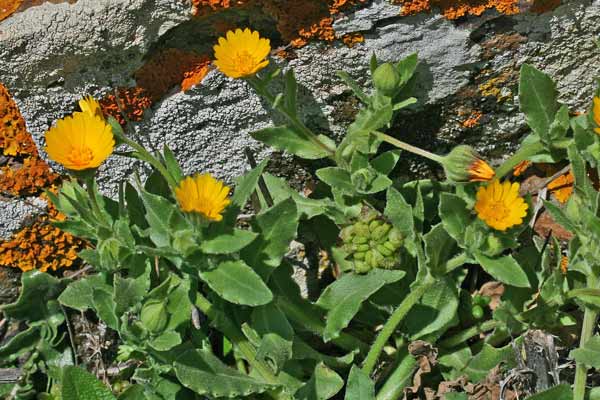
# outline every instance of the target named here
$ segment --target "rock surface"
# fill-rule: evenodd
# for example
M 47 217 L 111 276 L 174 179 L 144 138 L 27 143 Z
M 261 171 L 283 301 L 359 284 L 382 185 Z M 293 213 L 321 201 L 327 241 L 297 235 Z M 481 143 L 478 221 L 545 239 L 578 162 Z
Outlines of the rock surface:
M 356 110 L 356 102 L 334 72 L 342 68 L 364 85 L 368 80 L 368 59 L 375 53 L 381 60 L 394 61 L 417 51 L 421 60 L 418 85 L 420 105 L 393 127 L 394 134 L 435 151 L 444 152 L 457 143 L 469 143 L 493 159 L 499 160 L 512 150 L 525 132 L 523 119 L 518 110 L 517 92 L 518 68 L 526 61 L 549 73 L 556 79 L 564 101 L 575 111 L 588 107 L 593 90 L 593 77 L 600 64 L 600 52 L 592 40 L 600 35 L 600 1 L 572 0 L 552 11 L 541 15 L 526 13 L 509 17 L 489 11 L 482 16 L 450 21 L 435 13 L 401 17 L 400 6 L 390 4 L 389 0 L 375 0 L 355 11 L 337 15 L 334 27 L 339 35 L 361 32 L 366 40 L 350 49 L 342 43 L 312 43 L 295 51 L 291 61 L 276 61 L 280 66 L 294 69 L 300 83 L 304 117 L 310 126 L 339 138 Z M 38 145 L 42 148 L 44 131 L 57 119 L 73 111 L 82 94 L 101 96 L 118 87 L 134 85 L 133 74 L 154 50 L 175 34 L 190 38 L 184 45 L 207 49 L 214 38 L 191 35 L 210 26 L 199 20 L 189 25 L 191 6 L 185 0 L 80 0 L 75 3 L 43 4 L 13 15 L 0 23 L 0 79 L 11 91 Z M 136 127 L 138 134 L 160 149 L 165 142 L 173 149 L 187 172 L 209 171 L 228 181 L 242 173 L 248 165 L 243 152 L 244 146 L 256 149 L 261 159 L 270 153 L 250 139 L 248 133 L 270 124 L 274 117 L 243 82 L 229 80 L 213 69 L 201 84 L 185 92 L 174 90 L 155 103 Z M 116 195 L 116 182 L 130 175 L 136 164 L 120 157 L 113 157 L 101 168 L 99 180 L 105 193 Z M 0 224 L 0 238 L 16 228 L 22 211 L 9 202 L 0 205 L 0 218 L 12 222 Z M 425 175 L 437 174 L 436 168 L 407 156 L 402 166 L 407 173 Z

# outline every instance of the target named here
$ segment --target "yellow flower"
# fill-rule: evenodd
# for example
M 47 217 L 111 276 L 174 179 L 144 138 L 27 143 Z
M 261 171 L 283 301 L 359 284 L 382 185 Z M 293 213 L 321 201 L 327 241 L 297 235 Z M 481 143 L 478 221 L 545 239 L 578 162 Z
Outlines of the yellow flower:
M 596 96 L 593 99 L 593 112 L 592 110 L 593 115 L 593 119 L 595 123 L 596 127 L 594 129 L 595 132 L 600 135 L 600 97 Z
M 111 126 L 102 119 L 89 112 L 75 112 L 72 116 L 68 116 L 60 120 L 45 133 L 46 145 L 46 151 L 51 159 L 61 164 L 68 169 L 76 171 L 96 168 L 112 153 L 115 143 Z
M 86 112 L 104 119 L 103 114 L 101 110 L 100 103 L 91 96 L 87 96 L 79 101 L 79 105 L 82 112 Z
M 260 38 L 259 33 L 246 28 L 245 30 L 237 29 L 234 31 L 228 31 L 225 38 L 219 38 L 218 44 L 214 46 L 215 58 L 215 64 L 222 73 L 232 78 L 243 78 L 252 76 L 268 65 L 269 61 L 264 59 L 268 56 L 271 49 L 269 39 Z
M 498 230 L 503 231 L 509 228 L 522 223 L 527 212 L 528 206 L 522 197 L 519 196 L 519 184 L 506 181 L 501 183 L 496 179 L 486 186 L 481 186 L 478 190 L 476 197 L 475 210 L 479 218 L 492 228 Z
M 221 214 L 226 206 L 230 204 L 230 200 L 227 198 L 230 188 L 214 178 L 210 174 L 206 173 L 186 177 L 175 190 L 175 194 L 182 210 L 186 212 L 195 212 L 200 214 L 207 219 L 215 221 L 223 220 Z

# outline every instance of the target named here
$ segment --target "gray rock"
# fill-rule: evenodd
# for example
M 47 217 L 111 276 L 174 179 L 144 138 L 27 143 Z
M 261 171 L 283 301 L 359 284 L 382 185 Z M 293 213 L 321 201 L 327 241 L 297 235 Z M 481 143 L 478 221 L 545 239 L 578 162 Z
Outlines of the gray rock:
M 42 210 L 45 210 L 46 206 L 46 202 L 38 198 L 34 198 L 26 200 L 18 199 L 0 198 L 0 240 L 8 238 L 10 234 L 18 229 L 30 220 Z

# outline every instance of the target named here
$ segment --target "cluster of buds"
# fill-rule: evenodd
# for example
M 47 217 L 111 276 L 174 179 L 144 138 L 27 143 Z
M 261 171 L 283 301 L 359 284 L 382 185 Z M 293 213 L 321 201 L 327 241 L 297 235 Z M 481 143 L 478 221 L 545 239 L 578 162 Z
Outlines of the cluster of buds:
M 356 273 L 366 273 L 374 268 L 393 269 L 400 261 L 400 249 L 403 243 L 403 238 L 400 232 L 390 224 L 379 218 L 376 213 L 368 213 L 355 223 L 342 229 L 340 236 L 343 242 L 342 249 L 348 254 L 348 258 L 353 264 Z

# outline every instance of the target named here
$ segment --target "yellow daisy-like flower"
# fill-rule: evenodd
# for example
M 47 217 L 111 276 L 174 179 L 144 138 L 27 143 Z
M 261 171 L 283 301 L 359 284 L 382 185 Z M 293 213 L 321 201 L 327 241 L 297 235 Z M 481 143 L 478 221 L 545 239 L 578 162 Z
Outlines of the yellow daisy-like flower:
M 101 110 L 100 104 L 97 100 L 90 96 L 82 98 L 78 103 L 80 108 L 82 112 L 86 112 L 104 119 L 103 114 Z
M 475 210 L 479 218 L 492 228 L 497 230 L 504 231 L 509 228 L 522 223 L 527 212 L 528 206 L 522 197 L 519 196 L 519 184 L 506 181 L 501 183 L 496 179 L 486 186 L 481 186 L 478 190 L 476 197 Z
M 209 174 L 205 173 L 186 177 L 175 190 L 175 194 L 180 206 L 183 211 L 199 213 L 208 220 L 219 221 L 223 219 L 221 214 L 226 206 L 230 204 L 230 200 L 227 197 L 230 191 L 229 187 L 224 185 L 223 182 L 217 180 Z
M 593 119 L 595 123 L 596 127 L 594 129 L 595 132 L 600 135 L 600 97 L 596 96 L 593 99 Z
M 96 116 L 90 112 L 75 112 L 72 116 L 68 116 L 57 121 L 55 125 L 45 133 L 46 145 L 46 151 L 51 159 L 61 164 L 67 169 L 77 171 L 96 168 L 112 153 L 115 144 L 112 127 L 101 118 Z
M 246 28 L 245 30 L 237 29 L 235 31 L 228 31 L 225 38 L 219 38 L 218 44 L 214 46 L 215 59 L 214 63 L 222 73 L 231 78 L 243 78 L 252 76 L 268 65 L 269 61 L 265 59 L 268 55 L 271 49 L 269 39 L 260 38 L 259 33 Z

